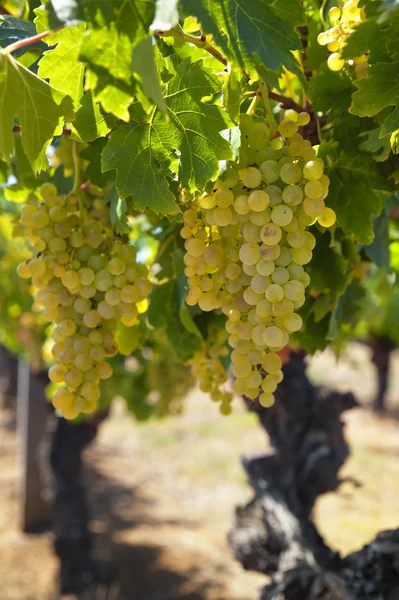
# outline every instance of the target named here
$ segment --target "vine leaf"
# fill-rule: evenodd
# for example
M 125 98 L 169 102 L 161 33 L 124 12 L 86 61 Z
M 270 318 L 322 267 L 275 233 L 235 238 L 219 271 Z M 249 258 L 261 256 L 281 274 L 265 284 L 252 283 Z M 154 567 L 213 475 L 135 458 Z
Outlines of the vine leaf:
M 372 218 L 380 213 L 382 206 L 382 200 L 374 191 L 375 184 L 379 186 L 381 182 L 375 180 L 375 166 L 362 155 L 352 156 L 344 155 L 328 172 L 331 182 L 330 189 L 326 202 L 336 213 L 339 224 L 343 230 L 357 238 L 358 242 L 365 244 L 370 244 L 374 236 L 372 222 Z
M 144 93 L 147 97 L 153 100 L 162 112 L 167 113 L 166 103 L 162 95 L 162 91 L 157 71 L 154 55 L 154 50 L 151 36 L 148 36 L 143 39 L 134 47 L 132 55 L 131 66 L 132 70 L 140 76 Z
M 389 242 L 389 216 L 388 212 L 385 208 L 375 220 L 373 225 L 375 237 L 371 245 L 363 247 L 368 257 L 378 266 L 387 270 L 389 270 L 390 257 Z
M 216 43 L 230 60 L 237 62 L 240 66 L 252 75 L 256 70 L 259 64 L 278 73 L 283 65 L 292 70 L 297 71 L 298 65 L 291 51 L 302 50 L 299 35 L 294 28 L 305 24 L 305 14 L 301 3 L 296 0 L 280 0 L 274 3 L 267 0 L 220 0 L 214 3 L 207 0 L 181 0 L 181 5 L 185 14 L 196 16 L 201 23 L 205 31 L 213 35 Z
M 64 93 L 54 88 L 17 62 L 9 55 L 0 52 L 0 151 L 5 157 L 9 157 L 13 151 L 13 135 L 12 130 L 14 117 L 18 119 L 22 129 L 22 145 L 27 158 L 31 161 L 34 171 L 38 172 L 47 168 L 46 150 L 54 135 L 60 134 L 65 120 L 74 120 L 72 99 Z
M 115 124 L 115 118 L 111 115 L 104 115 L 101 110 L 99 104 L 93 100 L 93 96 L 91 92 L 87 92 L 81 100 L 81 106 L 76 113 L 75 119 L 72 128 L 73 138 L 81 142 L 90 142 L 107 134 Z
M 147 206 L 157 213 L 167 214 L 176 209 L 175 197 L 170 190 L 166 177 L 176 173 L 181 184 L 192 192 L 203 189 L 207 182 L 217 178 L 219 168 L 218 161 L 231 159 L 232 155 L 229 143 L 220 135 L 220 131 L 224 130 L 232 125 L 227 114 L 221 107 L 203 102 L 203 97 L 211 97 L 220 90 L 220 83 L 217 77 L 198 62 L 193 63 L 186 59 L 175 68 L 170 60 L 165 61 L 173 75 L 165 85 L 164 97 L 168 111 L 169 123 L 156 106 L 148 116 L 143 111 L 132 114 L 135 122 L 120 127 L 112 134 L 103 154 L 103 170 L 117 169 L 116 185 L 121 198 L 132 195 L 134 205 L 143 211 Z
M 110 204 L 110 214 L 111 224 L 114 230 L 118 234 L 125 234 L 130 232 L 130 228 L 128 224 L 127 215 L 127 209 L 128 209 L 126 200 L 120 199 L 115 186 L 113 186 L 107 193 L 104 198 L 103 204 Z
M 83 94 L 84 63 L 78 59 L 86 27 L 84 23 L 79 25 L 66 28 L 49 36 L 45 41 L 49 46 L 57 45 L 44 53 L 39 63 L 38 75 L 44 79 L 48 79 L 53 86 L 72 97 L 76 111 L 80 105 L 80 100 Z
M 99 70 L 96 72 L 89 68 L 86 72 L 86 87 L 93 92 L 95 100 L 100 103 L 105 112 L 113 114 L 116 117 L 126 122 L 130 121 L 129 108 L 134 99 L 133 94 L 135 90 L 134 82 L 128 86 L 114 79 L 104 70 Z
M 379 63 L 370 65 L 367 77 L 354 82 L 358 89 L 352 96 L 352 106 L 349 108 L 351 113 L 361 117 L 372 117 L 388 106 L 399 106 L 399 82 L 398 78 L 399 68 L 399 62 L 392 63 Z M 385 122 L 381 127 L 385 128 Z

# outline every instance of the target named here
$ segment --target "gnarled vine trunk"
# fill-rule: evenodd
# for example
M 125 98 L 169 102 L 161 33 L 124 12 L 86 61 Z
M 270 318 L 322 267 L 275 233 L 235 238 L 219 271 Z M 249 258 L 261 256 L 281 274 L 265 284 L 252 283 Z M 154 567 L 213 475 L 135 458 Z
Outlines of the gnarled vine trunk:
M 305 374 L 305 357 L 303 353 L 292 353 L 289 363 L 284 367 L 285 377 L 278 389 L 276 404 L 270 410 L 248 403 L 250 409 L 258 413 L 260 422 L 269 435 L 273 449 L 261 454 L 244 457 L 243 464 L 254 492 L 254 498 L 245 506 L 237 508 L 235 525 L 229 536 L 230 543 L 237 559 L 248 569 L 259 571 L 271 576 L 271 583 L 262 590 L 261 600 L 399 600 L 399 530 L 380 533 L 372 543 L 359 551 L 343 558 L 329 548 L 319 533 L 312 519 L 312 512 L 316 499 L 325 492 L 336 490 L 341 482 L 338 473 L 349 454 L 349 448 L 344 436 L 344 424 L 340 417 L 344 411 L 358 405 L 352 394 L 324 393 L 312 386 Z

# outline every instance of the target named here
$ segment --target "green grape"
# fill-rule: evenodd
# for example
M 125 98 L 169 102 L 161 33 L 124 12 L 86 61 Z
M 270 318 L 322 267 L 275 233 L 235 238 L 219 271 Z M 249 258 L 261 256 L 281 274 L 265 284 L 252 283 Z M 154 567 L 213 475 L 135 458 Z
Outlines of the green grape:
M 280 302 L 284 297 L 284 291 L 283 287 L 278 284 L 272 283 L 267 289 L 265 293 L 266 298 L 269 302 L 273 303 Z
M 59 410 L 64 410 L 70 408 L 73 403 L 74 399 L 74 394 L 70 391 L 64 388 L 60 388 L 55 391 L 52 398 L 52 402 L 55 408 Z
M 65 376 L 67 372 L 67 368 L 63 365 L 57 364 L 50 367 L 50 368 L 48 373 L 50 381 L 54 383 L 63 383 L 64 381 Z
M 322 161 L 316 160 L 311 160 L 306 163 L 303 169 L 303 173 L 306 178 L 310 180 L 318 180 L 323 174 L 323 166 Z
M 113 284 L 114 279 L 111 273 L 108 270 L 104 269 L 97 272 L 95 276 L 95 285 L 97 290 L 104 292 L 114 285 Z
M 289 224 L 293 218 L 293 214 L 291 209 L 287 206 L 281 204 L 274 207 L 271 214 L 271 219 L 277 226 L 283 227 Z
M 260 250 L 258 244 L 246 243 L 241 246 L 239 253 L 240 259 L 244 264 L 249 265 L 255 265 L 260 259 Z
M 286 138 L 291 137 L 296 133 L 298 128 L 294 122 L 290 120 L 287 119 L 282 121 L 279 125 L 278 130 L 283 137 Z
M 272 325 L 273 326 L 266 327 L 263 338 L 265 344 L 270 347 L 278 347 L 282 345 L 283 341 L 283 335 L 281 330 L 277 327 Z
M 287 234 L 287 241 L 289 245 L 293 248 L 299 248 L 303 247 L 306 243 L 306 239 L 307 239 L 304 231 L 300 229 L 298 229 L 295 231 Z
M 89 285 L 93 283 L 95 279 L 95 274 L 93 270 L 87 267 L 84 267 L 79 269 L 78 274 L 80 279 L 80 283 L 83 285 Z
M 303 205 L 303 210 L 307 216 L 315 218 L 320 216 L 323 212 L 325 208 L 325 204 L 323 198 L 313 199 L 309 198 L 305 198 Z
M 269 185 L 264 188 L 264 191 L 268 194 L 269 198 L 269 207 L 273 207 L 282 202 L 282 192 L 280 188 L 278 186 L 274 185 Z
M 265 146 L 269 139 L 270 135 L 269 128 L 263 123 L 254 123 L 248 131 L 248 141 L 251 147 L 257 150 L 259 150 Z
M 285 203 L 289 206 L 297 206 L 302 202 L 303 198 L 303 190 L 300 186 L 296 184 L 292 184 L 285 187 L 282 193 L 282 198 Z
M 291 280 L 284 285 L 284 293 L 286 298 L 292 301 L 296 301 L 301 299 L 304 295 L 305 289 L 303 285 L 300 281 L 296 280 Z
M 243 215 L 247 214 L 250 210 L 250 208 L 248 202 L 248 197 L 246 194 L 242 194 L 238 196 L 237 196 L 234 201 L 234 209 L 239 215 Z
M 288 162 L 282 166 L 280 172 L 280 177 L 284 183 L 289 184 L 296 184 L 299 180 L 301 176 L 301 171 L 298 165 L 290 162 Z
M 316 199 L 322 196 L 324 191 L 324 190 L 323 186 L 321 182 L 317 180 L 311 180 L 306 183 L 305 188 L 305 192 L 308 197 L 312 199 Z
M 336 215 L 334 211 L 330 208 L 326 206 L 318 217 L 318 222 L 324 227 L 331 227 L 336 221 Z
M 289 333 L 291 333 L 299 330 L 302 326 L 302 319 L 299 314 L 294 313 L 284 319 L 284 326 Z
M 269 198 L 266 192 L 261 190 L 257 190 L 250 193 L 248 197 L 248 203 L 249 207 L 252 211 L 259 212 L 266 210 L 269 204 Z
M 341 70 L 344 66 L 345 65 L 345 61 L 343 60 L 338 52 L 334 52 L 328 57 L 327 62 L 328 67 L 333 71 L 337 71 Z
M 245 187 L 250 188 L 254 188 L 258 187 L 261 183 L 262 175 L 260 171 L 254 167 L 247 167 L 240 172 L 241 179 Z
M 287 269 L 283 267 L 277 266 L 279 267 L 276 267 L 271 276 L 272 281 L 277 284 L 281 286 L 288 282 L 289 278 L 289 273 Z
M 262 258 L 258 261 L 256 265 L 256 269 L 259 274 L 263 276 L 268 276 L 272 274 L 275 269 L 275 265 L 273 261 L 267 261 Z
M 224 208 L 218 207 L 213 210 L 212 214 L 213 218 L 215 224 L 219 226 L 226 226 L 230 224 L 232 220 L 233 216 L 233 214 L 230 208 Z
M 261 241 L 266 245 L 271 246 L 278 244 L 281 239 L 282 235 L 281 229 L 278 225 L 271 223 L 267 224 L 261 229 L 260 234 Z
M 266 160 L 260 165 L 259 169 L 262 177 L 265 182 L 269 184 L 273 183 L 279 179 L 280 175 L 280 167 L 279 163 L 273 160 Z
M 257 226 L 261 227 L 266 224 L 270 222 L 271 218 L 271 212 L 269 208 L 267 208 L 267 209 L 260 212 L 251 212 L 249 216 L 251 223 Z
M 272 393 L 262 392 L 259 396 L 258 400 L 259 400 L 260 405 L 266 408 L 271 408 L 274 404 L 275 403 L 275 399 Z
M 311 260 L 312 256 L 312 252 L 307 249 L 305 245 L 304 247 L 300 248 L 293 248 L 291 252 L 293 261 L 298 264 L 301 265 L 307 264 Z
M 214 196 L 215 201 L 217 206 L 223 208 L 227 208 L 231 206 L 233 204 L 234 200 L 234 196 L 230 189 L 224 188 L 222 187 L 217 190 Z

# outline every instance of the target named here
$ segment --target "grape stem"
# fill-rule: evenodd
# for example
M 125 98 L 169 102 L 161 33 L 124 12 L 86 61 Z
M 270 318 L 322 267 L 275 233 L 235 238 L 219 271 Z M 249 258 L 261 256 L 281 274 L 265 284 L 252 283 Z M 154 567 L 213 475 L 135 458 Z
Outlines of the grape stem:
M 252 100 L 252 101 L 247 111 L 247 114 L 252 116 L 255 113 L 257 105 L 258 105 L 261 99 L 261 94 L 257 93 L 256 93 Z
M 166 31 L 158 30 L 153 31 L 153 34 L 159 37 L 172 37 L 177 40 L 186 42 L 190 43 L 199 48 L 203 49 L 210 54 L 225 66 L 227 66 L 228 62 L 217 49 L 208 42 L 207 36 L 203 34 L 199 37 L 188 34 L 181 30 L 174 29 L 164 30 Z
M 278 102 L 283 108 L 288 109 L 292 109 L 298 112 L 303 111 L 303 107 L 294 101 L 292 98 L 284 96 L 281 94 L 268 90 L 268 97 L 272 100 Z M 251 98 L 260 92 L 252 92 L 243 96 L 246 98 Z
M 36 35 L 31 37 L 19 40 L 5 47 L 3 51 L 4 55 L 8 55 L 13 52 L 24 47 L 34 44 L 66 27 L 66 25 L 62 25 L 54 30 L 47 30 Z

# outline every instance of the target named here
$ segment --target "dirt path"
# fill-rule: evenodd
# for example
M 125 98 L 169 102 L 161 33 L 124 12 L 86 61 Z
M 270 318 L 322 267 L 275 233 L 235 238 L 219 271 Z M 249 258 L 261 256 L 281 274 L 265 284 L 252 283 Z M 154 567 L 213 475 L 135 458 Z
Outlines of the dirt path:
M 245 413 L 237 402 L 237 411 L 229 418 L 220 417 L 215 406 L 198 393 L 189 398 L 186 416 L 138 426 L 126 414 L 121 400 L 115 403 L 112 417 L 102 428 L 96 442 L 86 453 L 86 471 L 92 515 L 91 528 L 94 534 L 96 555 L 101 559 L 114 561 L 118 566 L 126 600 L 254 600 L 266 578 L 257 574 L 244 572 L 232 558 L 225 539 L 235 506 L 246 501 L 250 495 L 239 461 L 239 455 L 265 448 L 265 439 L 253 416 Z M 344 484 L 339 493 L 326 495 L 317 506 L 318 521 L 329 542 L 346 553 L 366 543 L 378 530 L 398 526 L 399 470 L 399 423 L 392 418 L 378 419 L 366 411 L 358 410 L 347 416 L 348 437 L 353 445 L 353 455 L 344 468 L 343 475 L 361 480 L 364 487 L 357 489 L 350 483 Z M 55 579 L 57 564 L 52 553 L 50 533 L 25 537 L 17 531 L 15 436 L 11 428 L 7 429 L 7 413 L 0 414 L 0 600 L 56 600 Z M 369 400 L 373 390 L 373 371 L 367 364 L 361 348 L 357 348 L 336 371 L 331 356 L 320 356 L 311 366 L 312 377 L 317 381 L 323 372 L 324 380 L 341 389 L 352 389 Z M 389 399 L 396 405 L 399 394 L 399 385 L 395 382 Z

